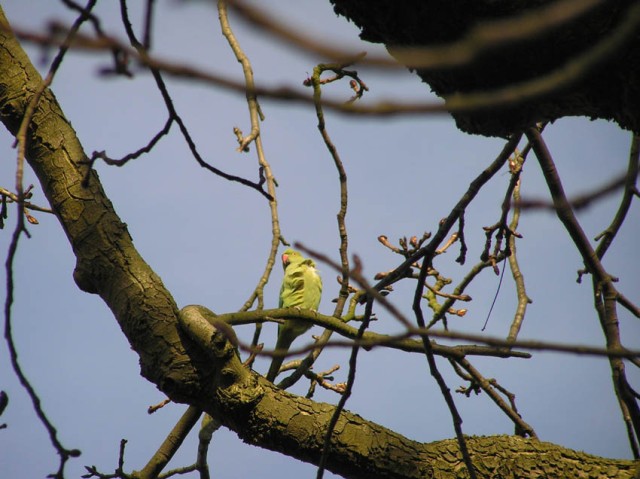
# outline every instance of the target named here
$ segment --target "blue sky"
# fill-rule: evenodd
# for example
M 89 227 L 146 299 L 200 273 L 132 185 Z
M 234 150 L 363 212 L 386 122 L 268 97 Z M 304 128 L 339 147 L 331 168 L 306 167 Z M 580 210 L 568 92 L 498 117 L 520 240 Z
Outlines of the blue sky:
M 64 446 L 81 449 L 83 455 L 68 465 L 68 477 L 79 477 L 90 464 L 107 473 L 116 467 L 120 438 L 127 438 L 126 468 L 140 469 L 184 410 L 184 405 L 171 405 L 149 417 L 146 408 L 164 399 L 158 390 L 139 376 L 138 360 L 101 299 L 79 291 L 72 280 L 74 260 L 66 238 L 54 217 L 37 213 L 40 225 L 30 227 L 32 239 L 22 239 L 15 266 L 16 293 L 12 324 L 22 366 L 43 400 L 43 408 L 57 427 Z M 140 253 L 162 278 L 180 306 L 197 303 L 223 313 L 237 310 L 251 293 L 264 267 L 271 237 L 267 203 L 254 191 L 207 173 L 193 161 L 183 140 L 174 130 L 152 153 L 120 169 L 97 164 L 98 173 L 119 215 L 127 224 Z M 392 239 L 435 230 L 470 182 L 499 153 L 504 141 L 466 135 L 446 116 L 391 118 L 346 117 L 330 112 L 326 124 L 348 171 L 350 200 L 347 222 L 351 252 L 362 257 L 367 277 L 395 267 L 399 261 L 375 239 L 382 233 Z M 531 360 L 474 359 L 473 364 L 516 394 L 519 411 L 544 440 L 595 454 L 613 457 L 631 457 L 605 359 L 537 352 Z M 339 205 L 337 173 L 316 129 L 316 116 L 308 107 L 263 100 L 262 139 L 278 183 L 279 213 L 284 236 L 337 258 L 338 237 L 335 217 Z M 532 300 L 520 338 L 602 346 L 603 340 L 592 304 L 589 281 L 574 282 L 582 261 L 557 219 L 549 212 L 527 212 L 521 220 L 518 254 Z M 116 158 L 140 147 L 165 123 L 166 111 L 149 75 L 141 74 L 134 80 L 100 77 L 97 72 L 110 61 L 107 55 L 72 54 L 66 59 L 52 87 L 87 152 L 104 149 Z M 361 355 L 355 391 L 346 408 L 418 441 L 431 441 L 453 437 L 452 421 L 423 357 L 378 349 Z M 253 155 L 238 155 L 232 127 L 250 130 L 244 97 L 212 86 L 169 80 L 169 90 L 204 158 L 225 171 L 255 179 L 257 163 Z M 570 196 L 589 190 L 626 169 L 630 135 L 608 122 L 568 117 L 549 126 L 544 134 Z M 159 1 L 154 50 L 161 56 L 241 79 L 241 71 L 220 33 L 215 10 L 207 1 L 188 4 Z M 0 389 L 7 391 L 11 402 L 2 419 L 10 427 L 0 431 L 0 477 L 44 477 L 57 468 L 57 458 L 9 366 L 6 344 L 0 346 Z M 258 85 L 299 86 L 321 58 L 301 54 L 231 18 L 232 26 L 251 61 Z M 315 468 L 245 444 L 224 429 L 214 436 L 209 461 L 218 477 L 264 476 L 277 463 L 278 477 L 312 477 Z M 328 2 L 277 1 L 268 3 L 274 14 L 324 41 L 383 55 L 383 48 L 359 43 L 357 28 L 334 15 Z M 639 277 L 636 247 L 640 226 L 637 203 L 603 263 L 629 298 L 637 299 Z M 467 212 L 468 265 L 476 263 L 483 246 L 483 226 L 496 223 L 509 173 L 500 172 Z M 363 101 L 372 102 L 387 98 L 422 101 L 432 98 L 426 85 L 407 72 L 360 71 L 371 91 Z M 456 395 L 466 434 L 509 434 L 513 427 L 484 394 L 469 399 Z M 49 20 L 74 21 L 59 2 L 8 0 L 2 3 L 10 22 L 21 27 L 44 28 Z M 474 299 L 465 318 L 450 320 L 453 328 L 479 333 L 499 282 L 489 272 L 467 291 Z M 507 273 L 486 333 L 506 337 L 515 306 L 514 287 Z M 592 239 L 609 223 L 619 198 L 616 194 L 578 214 L 586 233 Z M 10 136 L 3 128 L 0 132 L 0 187 L 13 188 L 16 156 Z M 533 155 L 524 167 L 523 196 L 541 198 L 548 194 Z M 123 38 L 115 2 L 101 2 L 97 10 L 106 31 Z M 319 371 L 341 363 L 336 379 L 345 380 L 347 350 L 328 349 L 315 366 Z M 330 314 L 338 288 L 333 271 L 321 265 L 325 288 L 321 311 Z M 457 281 L 467 272 L 455 262 L 455 249 L 435 262 L 438 270 Z M 621 329 L 628 347 L 638 349 L 638 323 L 620 309 Z M 413 283 L 400 284 L 390 298 L 408 315 Z M 281 271 L 277 268 L 265 291 L 266 307 L 276 307 Z M 191 436 L 171 466 L 190 464 L 195 457 L 195 435 Z M 0 251 L 6 252 L 16 215 L 11 209 L 9 224 L 0 234 Z M 462 384 L 445 361 L 438 361 L 452 391 Z M 346 99 L 351 94 L 346 83 L 328 86 L 325 94 Z M 398 330 L 394 321 L 379 310 L 378 331 Z M 48 67 L 40 50 L 29 47 L 27 52 L 42 72 Z M 267 326 L 262 339 L 268 345 L 274 343 L 275 326 Z M 337 403 L 335 394 L 318 390 L 317 400 Z M 249 340 L 253 329 L 237 328 L 242 339 Z M 36 184 L 33 201 L 46 203 Z M 264 373 L 268 361 L 260 359 L 255 368 Z M 140 25 L 139 11 L 131 10 L 134 25 Z M 30 170 L 24 183 L 37 183 Z M 293 392 L 304 393 L 306 387 L 298 385 Z

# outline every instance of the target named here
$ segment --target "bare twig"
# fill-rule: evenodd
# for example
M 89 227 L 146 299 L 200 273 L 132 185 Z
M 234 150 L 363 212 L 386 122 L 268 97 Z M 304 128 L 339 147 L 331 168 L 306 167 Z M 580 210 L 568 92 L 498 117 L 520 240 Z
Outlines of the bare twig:
M 447 293 L 441 291 L 437 289 L 426 283 L 425 286 L 436 295 L 442 297 L 449 299 L 466 302 L 473 300 L 470 296 L 465 294 Z
M 430 372 L 440 389 L 441 393 L 450 412 L 456 437 L 468 474 L 471 479 L 476 479 L 476 472 L 462 430 L 462 419 L 458 411 L 450 391 L 443 377 L 439 371 L 436 364 L 433 346 L 427 332 L 420 335 L 423 345 Z M 421 301 L 423 294 L 423 289 L 426 282 L 426 277 L 435 251 L 429 256 L 425 257 L 423 262 L 415 291 L 412 309 L 414 312 L 418 328 L 426 329 L 426 324 L 422 310 Z M 371 299 L 368 304 L 372 303 Z
M 318 373 L 313 372 L 309 369 L 305 371 L 305 377 L 310 379 L 310 384 L 309 389 L 305 397 L 311 399 L 315 391 L 316 384 L 327 390 L 335 392 L 338 394 L 343 394 L 346 387 L 346 383 L 339 383 L 333 384 L 327 379 L 332 379 L 331 374 L 340 368 L 339 365 L 335 365 L 328 370 Z
M 237 39 L 229 23 L 226 1 L 220 0 L 217 4 L 221 32 L 227 41 L 238 62 L 241 64 L 245 83 L 245 95 L 249 112 L 251 131 L 249 135 L 245 137 L 240 134 L 238 140 L 239 146 L 237 152 L 246 152 L 251 142 L 255 143 L 258 162 L 260 170 L 261 182 L 265 181 L 270 199 L 269 204 L 271 219 L 271 244 L 265 267 L 256 287 L 242 307 L 241 311 L 249 310 L 257 299 L 257 309 L 264 309 L 264 287 L 269 279 L 274 267 L 281 236 L 275 180 L 270 164 L 267 160 L 260 134 L 261 109 L 255 91 L 255 86 L 253 72 L 250 61 Z M 252 342 L 252 346 L 258 346 L 261 331 L 261 325 L 257 324 Z M 238 127 L 233 130 L 239 132 Z
M 103 69 L 103 74 L 122 75 L 130 78 L 134 75 L 128 70 L 129 66 L 129 56 L 115 45 L 110 49 L 113 59 L 113 67 Z M 91 9 L 84 8 L 73 0 L 61 0 L 68 8 L 86 16 L 86 20 L 91 23 L 98 38 L 107 41 L 107 37 L 101 25 L 100 19 L 92 13 Z M 52 35 L 59 34 L 56 30 L 52 24 L 51 31 Z M 149 1 L 153 4 L 153 0 L 147 0 Z
M 472 379 L 491 399 L 498 407 L 501 410 L 509 417 L 516 427 L 516 430 L 522 431 L 522 436 L 528 436 L 537 439 L 537 435 L 533 428 L 526 422 L 522 418 L 515 407 L 512 399 L 510 405 L 505 402 L 495 390 L 494 387 L 497 383 L 486 378 L 465 358 L 454 360 L 468 372 Z M 511 394 L 511 399 L 514 397 Z M 507 390 L 502 389 L 503 392 Z
M 486 261 L 491 257 L 495 258 L 498 254 L 501 248 L 504 239 L 506 245 L 504 253 L 507 258 L 510 254 L 509 245 L 511 236 L 522 237 L 507 224 L 507 219 L 511 206 L 511 198 L 520 178 L 521 168 L 513 169 L 512 164 L 521 163 L 517 149 L 514 156 L 515 157 L 510 159 L 510 170 L 512 173 L 501 207 L 501 215 L 499 220 L 496 224 L 483 228 L 486 232 L 486 241 L 485 248 L 481 256 L 481 260 Z M 490 252 L 491 242 L 494 232 L 496 241 L 492 255 Z
M 632 134 L 631 146 L 630 148 L 627 172 L 624 176 L 624 180 L 620 186 L 624 185 L 624 192 L 618 209 L 610 225 L 601 233 L 596 237 L 596 241 L 601 240 L 596 249 L 597 258 L 602 259 L 623 223 L 629 211 L 634 196 L 640 196 L 637 186 L 638 175 L 640 172 L 640 135 Z M 618 183 L 619 180 L 614 182 Z
M 238 62 L 241 64 L 246 87 L 246 98 L 249 109 L 251 124 L 251 130 L 250 134 L 242 139 L 239 143 L 238 151 L 242 151 L 246 149 L 250 143 L 255 141 L 258 137 L 260 132 L 259 123 L 259 110 L 260 110 L 255 92 L 255 84 L 251 64 L 248 58 L 242 49 L 234 34 L 228 21 L 227 4 L 228 0 L 220 0 L 217 2 L 218 14 L 222 33 L 228 43 Z
M 198 446 L 197 459 L 194 467 L 200 472 L 200 479 L 210 479 L 210 473 L 207 458 L 210 445 L 214 434 L 221 426 L 220 421 L 205 413 L 203 416 L 200 429 L 198 436 L 199 441 Z
M 345 220 L 348 206 L 348 191 L 347 174 L 337 149 L 333 143 L 327 130 L 321 101 L 322 93 L 322 74 L 328 69 L 335 72 L 340 73 L 346 65 L 321 65 L 315 67 L 312 76 L 309 81 L 314 93 L 316 116 L 318 120 L 318 129 L 337 170 L 340 189 L 340 206 L 336 217 L 340 242 L 339 251 L 341 262 L 339 282 L 341 286 L 334 311 L 333 316 L 339 319 L 343 314 L 344 309 L 349 293 L 349 279 L 348 236 Z M 279 387 L 286 388 L 294 384 L 313 364 L 323 349 L 317 348 L 304 358 L 294 373 L 279 383 Z M 332 330 L 325 330 L 316 343 L 321 344 L 328 342 L 333 332 Z M 349 76 L 358 78 L 357 73 L 350 72 Z
M 24 208 L 29 210 L 52 214 L 54 213 L 52 209 L 45 207 L 40 206 L 35 204 L 28 201 L 23 201 Z M 18 195 L 4 188 L 0 187 L 0 196 L 8 198 L 12 202 L 19 202 Z
M 171 127 L 175 121 L 174 117 L 170 115 L 162 129 L 157 132 L 148 142 L 147 144 L 131 153 L 127 154 L 119 159 L 115 159 L 108 156 L 105 151 L 94 151 L 91 156 L 86 162 L 92 168 L 96 161 L 100 159 L 108 165 L 122 167 L 130 161 L 138 158 L 144 154 L 151 152 L 159 141 L 170 132 Z M 85 179 L 85 185 L 88 180 L 88 173 Z
M 572 239 L 583 260 L 588 271 L 592 276 L 594 300 L 608 349 L 622 349 L 621 344 L 618 317 L 616 308 L 618 293 L 613 284 L 612 277 L 607 273 L 594 249 L 592 248 L 573 211 L 564 191 L 560 178 L 550 153 L 545 143 L 537 129 L 532 128 L 527 131 L 527 136 L 531 142 L 551 194 L 557 215 Z M 640 448 L 638 442 L 640 435 L 640 408 L 636 399 L 629 391 L 629 387 L 625 372 L 625 364 L 619 357 L 609 357 L 613 380 L 615 393 L 620 404 L 623 417 L 629 431 L 634 433 L 629 435 L 630 446 L 636 458 L 640 455 Z
M 509 238 L 508 246 L 511 253 L 508 258 L 509 264 L 514 282 L 516 286 L 517 305 L 516 310 L 507 338 L 509 340 L 515 340 L 519 332 L 526 313 L 527 306 L 532 302 L 527 294 L 523 275 L 520 269 L 517 257 L 516 237 L 512 235 Z M 514 203 L 512 219 L 509 228 L 514 231 L 517 230 L 521 211 L 517 203 L 520 198 L 520 179 L 513 190 L 513 197 Z
M 408 258 L 399 266 L 378 282 L 373 288 L 378 291 L 394 283 L 405 276 L 414 263 L 425 257 L 432 258 L 436 250 L 468 206 L 476 196 L 479 191 L 501 168 L 507 161 L 516 148 L 522 135 L 520 134 L 514 134 L 509 140 L 501 152 L 495 160 L 471 182 L 467 190 L 454 207 L 451 212 L 440 224 L 436 234 L 432 236 L 428 244 L 422 247 Z
M 344 65 L 319 65 L 314 68 L 314 72 L 310 81 L 314 91 L 313 95 L 319 131 L 336 167 L 340 186 L 340 206 L 337 215 L 338 230 L 340 238 L 341 275 L 340 280 L 341 287 L 334 312 L 336 318 L 341 317 L 349 292 L 349 280 L 348 235 L 345 221 L 348 204 L 348 193 L 347 174 L 338 152 L 326 128 L 321 100 L 322 91 L 321 87 L 322 83 L 321 76 L 325 70 L 330 69 L 337 73 L 337 78 L 344 73 Z M 328 426 L 317 471 L 317 478 L 322 479 L 331 445 L 331 436 L 341 412 L 351 392 L 355 378 L 355 371 L 358 348 L 354 346 L 350 357 L 347 383 L 340 386 L 339 390 L 342 395 Z M 309 370 L 311 366 L 322 350 L 322 348 L 318 348 L 306 357 L 296 371 L 288 379 L 292 385 L 297 376 Z M 352 100 L 360 97 L 366 88 L 355 73 L 347 72 L 349 76 L 357 78 L 361 87 Z M 327 342 L 332 334 L 332 330 L 326 330 L 319 340 Z M 358 333 L 361 337 L 368 324 L 368 320 L 364 320 Z M 323 387 L 327 387 L 324 381 L 320 382 Z M 365 318 L 371 318 L 369 313 Z
M 338 420 L 352 392 L 355 381 L 357 365 L 357 359 L 360 349 L 357 340 L 362 338 L 370 323 L 373 303 L 373 298 L 372 296 L 365 306 L 364 318 L 358 330 L 356 340 L 353 344 L 349 360 L 349 367 L 347 380 L 342 394 L 327 427 L 327 431 L 324 440 L 322 454 L 318 466 L 316 478 L 321 479 L 323 476 L 330 450 L 331 444 L 331 438 L 335 429 Z M 350 275 L 359 277 L 360 281 L 365 282 L 361 274 L 362 266 L 358 257 L 353 256 L 354 268 Z
M 640 195 L 635 185 L 638 175 L 638 171 L 636 166 L 635 170 L 629 169 L 623 174 L 616 177 L 599 187 L 571 198 L 568 201 L 575 212 L 588 207 L 597 201 L 602 199 L 614 193 L 624 186 L 631 199 L 635 195 Z M 514 200 L 514 204 L 523 209 L 529 210 L 534 209 L 538 209 L 555 210 L 553 203 L 543 199 L 525 198 L 518 201 Z M 636 175 L 629 176 L 634 170 Z M 631 183 L 634 186 L 627 186 Z M 600 234 L 606 234 L 606 231 Z
M 120 0 L 122 22 L 130 42 L 134 49 L 120 45 L 120 49 L 133 53 L 148 67 L 154 79 L 163 99 L 170 116 L 177 124 L 196 162 L 203 168 L 229 181 L 240 183 L 257 191 L 270 201 L 272 199 L 271 195 L 263 189 L 261 181 L 255 182 L 233 175 L 227 173 L 215 167 L 204 160 L 200 154 L 193 139 L 186 126 L 176 109 L 161 74 L 161 68 L 157 65 L 145 62 L 142 60 L 149 57 L 149 53 L 138 40 L 134 32 L 129 19 L 126 0 Z M 246 92 L 246 87 L 242 89 Z
M 151 37 L 153 22 L 153 17 L 155 4 L 155 0 L 146 0 L 146 5 L 144 17 L 143 38 L 143 45 L 146 50 L 151 50 Z
M 167 398 L 156 404 L 152 405 L 148 407 L 147 412 L 148 414 L 152 414 L 161 409 L 168 404 L 171 403 L 171 399 Z

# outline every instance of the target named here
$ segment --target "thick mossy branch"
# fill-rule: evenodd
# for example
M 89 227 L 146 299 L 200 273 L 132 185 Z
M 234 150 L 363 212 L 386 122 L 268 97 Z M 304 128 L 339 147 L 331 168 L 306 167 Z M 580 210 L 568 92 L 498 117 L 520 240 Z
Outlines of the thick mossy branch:
M 235 345 L 236 337 L 222 318 L 232 315 L 218 316 L 202 306 L 187 306 L 180 314 L 180 322 L 190 337 L 210 358 L 214 366 L 220 370 L 217 389 L 209 403 L 203 401 L 204 408 L 228 426 L 232 426 L 247 443 L 282 453 L 316 465 L 321 456 L 327 425 L 335 409 L 334 405 L 316 402 L 279 390 L 261 376 L 244 369 L 236 353 Z M 340 416 L 332 438 L 327 468 L 334 473 L 351 478 L 422 478 L 427 477 L 458 478 L 463 462 L 455 439 L 424 444 L 414 441 L 345 410 Z M 533 477 L 600 478 L 604 477 L 633 478 L 638 466 L 631 461 L 603 459 L 535 440 L 509 436 L 467 437 L 466 440 L 479 477 L 497 477 L 510 478 Z
M 249 371 L 241 362 L 237 352 L 237 338 L 232 327 L 217 318 L 213 312 L 201 306 L 190 305 L 182 309 L 179 314 L 179 323 L 189 336 L 211 361 L 210 366 L 214 371 L 214 381 L 211 385 L 212 389 L 211 394 L 221 395 L 225 398 L 233 398 L 238 399 L 247 396 L 254 397 L 257 393 L 252 392 L 251 375 Z M 229 392 L 227 388 L 233 388 Z

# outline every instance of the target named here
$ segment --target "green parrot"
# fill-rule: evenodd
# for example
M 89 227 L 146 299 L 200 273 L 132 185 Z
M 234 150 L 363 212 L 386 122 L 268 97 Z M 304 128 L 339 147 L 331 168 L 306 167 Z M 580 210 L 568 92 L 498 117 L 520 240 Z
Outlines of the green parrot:
M 282 255 L 282 261 L 285 274 L 280 291 L 279 308 L 297 307 L 306 309 L 317 310 L 321 299 L 322 289 L 322 281 L 313 260 L 304 258 L 300 253 L 292 249 L 286 249 Z M 276 348 L 279 352 L 286 353 L 295 339 L 310 329 L 312 324 L 303 320 L 289 319 L 278 326 L 278 334 Z M 284 356 L 274 357 L 266 377 L 271 381 L 275 379 L 284 360 Z

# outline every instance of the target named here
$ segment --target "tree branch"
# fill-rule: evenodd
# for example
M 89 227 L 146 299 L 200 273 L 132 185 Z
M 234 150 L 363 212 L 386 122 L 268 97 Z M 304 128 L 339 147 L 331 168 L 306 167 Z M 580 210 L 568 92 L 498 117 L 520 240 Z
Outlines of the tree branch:
M 593 284 L 594 300 L 608 348 L 615 349 L 622 349 L 617 311 L 616 307 L 618 294 L 613 284 L 613 279 L 605 270 L 596 252 L 591 246 L 574 213 L 564 191 L 560 178 L 550 153 L 538 130 L 531 127 L 526 133 L 531 142 L 549 189 L 557 215 L 571 237 L 585 264 L 588 272 L 593 276 Z M 609 360 L 612 373 L 615 393 L 620 404 L 623 418 L 630 432 L 629 437 L 631 448 L 636 458 L 640 455 L 640 446 L 637 441 L 640 436 L 640 407 L 634 395 L 630 393 L 630 387 L 626 378 L 624 362 L 620 358 L 610 357 Z
M 189 406 L 186 410 L 153 456 L 141 471 L 138 472 L 139 479 L 152 479 L 156 478 L 172 458 L 182 444 L 184 440 L 202 414 L 201 410 L 193 406 Z

